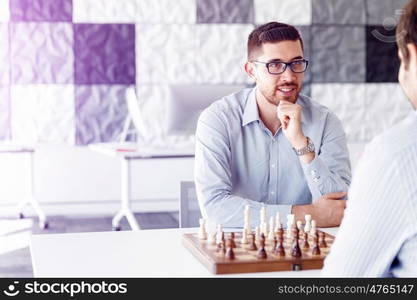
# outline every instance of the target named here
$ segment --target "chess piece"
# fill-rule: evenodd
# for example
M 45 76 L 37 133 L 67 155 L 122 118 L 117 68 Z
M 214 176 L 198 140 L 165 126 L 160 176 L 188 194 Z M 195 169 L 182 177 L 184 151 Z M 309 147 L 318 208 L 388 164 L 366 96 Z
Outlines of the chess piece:
M 274 236 L 272 242 L 273 240 L 273 244 L 272 247 L 271 252 L 274 252 L 277 246 L 277 238 L 278 237 Z
M 308 233 L 306 232 L 304 232 L 303 236 L 304 234 L 304 237 L 302 247 L 304 249 L 309 249 L 310 246 L 308 242 Z
M 275 230 L 275 225 L 274 218 L 272 217 L 270 217 L 269 227 L 269 231 L 267 237 L 269 241 L 272 241 L 274 239 L 275 233 L 274 234 Z
M 234 243 L 232 239 L 231 238 L 227 240 L 226 246 L 226 250 L 225 254 L 226 258 L 233 260 L 235 258 L 234 249 L 233 251 L 234 246 L 233 248 L 233 243 Z
M 226 252 L 225 241 L 224 239 L 220 241 L 221 242 L 217 244 L 217 252 L 219 252 L 223 254 L 227 253 Z
M 318 236 L 317 231 L 313 236 L 313 241 L 312 254 L 315 255 L 320 255 L 321 253 L 319 246 L 318 240 Z
M 262 234 L 260 241 L 260 248 L 257 254 L 257 257 L 260 259 L 265 259 L 267 258 L 267 254 L 265 248 L 265 238 Z
M 279 210 L 276 214 L 275 219 L 275 226 L 281 225 L 280 215 Z
M 293 241 L 291 251 L 291 255 L 294 257 L 301 257 L 302 254 L 301 251 L 299 244 L 299 229 L 295 226 L 294 225 L 292 231 Z
M 216 240 L 216 244 L 219 244 L 220 243 L 222 239 L 222 235 L 224 235 L 222 225 L 220 224 L 217 225 Z
M 287 217 L 287 238 L 291 238 L 291 228 L 292 228 L 294 223 L 294 219 L 295 215 L 293 214 L 288 214 Z
M 256 226 L 255 231 L 255 237 L 256 241 L 259 241 L 261 233 L 259 226 Z
M 276 247 L 275 248 L 274 253 L 279 256 L 285 256 L 285 250 L 283 244 L 283 235 L 282 235 L 278 237 L 278 243 Z
M 327 244 L 325 238 L 325 234 L 324 232 L 320 232 L 319 239 L 319 247 L 324 248 L 328 247 L 327 246 Z
M 245 205 L 244 216 L 244 229 L 246 229 L 246 233 L 249 234 L 251 234 L 251 214 L 250 207 L 249 205 Z
M 207 243 L 211 245 L 215 245 L 216 243 L 216 233 L 214 232 L 208 232 L 207 235 Z
M 266 206 L 264 205 L 263 204 L 260 210 L 260 224 L 265 223 L 263 222 L 267 222 L 266 210 Z
M 298 228 L 300 236 L 302 233 L 303 235 L 303 230 L 302 221 L 300 220 L 299 219 L 296 223 L 297 228 Z
M 309 233 L 310 231 L 310 234 L 314 236 L 317 231 L 316 222 L 317 221 L 313 220 L 311 222 L 311 227 Z
M 268 226 L 267 222 L 262 222 L 261 225 L 260 232 L 266 236 L 268 235 Z
M 198 233 L 198 238 L 201 240 L 205 240 L 207 239 L 206 224 L 206 220 L 200 217 L 199 222 L 200 225 Z
M 236 248 L 236 244 L 234 238 L 235 240 L 235 234 L 233 231 L 231 234 L 230 232 L 230 236 L 231 246 L 232 248 Z
M 305 232 L 309 232 L 311 228 L 311 215 L 307 214 L 305 216 L 305 225 L 304 230 Z
M 248 237 L 247 239 L 248 235 L 247 233 L 244 229 L 242 232 L 241 244 L 248 244 Z
M 255 234 L 251 234 L 250 244 L 249 246 L 249 250 L 257 250 L 257 245 L 256 247 L 255 238 L 256 240 Z

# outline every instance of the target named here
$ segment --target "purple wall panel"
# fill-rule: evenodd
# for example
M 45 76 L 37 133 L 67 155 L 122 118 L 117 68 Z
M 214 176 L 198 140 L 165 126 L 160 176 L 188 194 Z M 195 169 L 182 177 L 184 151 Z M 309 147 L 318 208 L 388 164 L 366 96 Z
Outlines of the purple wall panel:
M 74 27 L 75 48 L 74 46 L 75 56 L 75 83 L 80 84 L 135 84 L 135 24 L 75 24 Z
M 54 22 L 72 22 L 72 0 L 10 0 L 10 19 L 17 22 L 26 21 L 41 22 L 45 21 Z
M 98 142 L 106 142 L 117 141 L 122 130 L 125 119 L 127 115 L 127 108 L 125 100 L 125 92 L 128 85 L 77 85 L 75 90 L 76 110 L 76 143 L 80 145 Z

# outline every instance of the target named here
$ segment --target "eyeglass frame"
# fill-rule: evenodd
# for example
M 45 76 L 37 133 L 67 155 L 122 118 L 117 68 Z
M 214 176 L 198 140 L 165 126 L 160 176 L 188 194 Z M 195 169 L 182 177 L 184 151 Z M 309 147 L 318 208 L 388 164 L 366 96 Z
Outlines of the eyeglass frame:
M 286 70 L 289 65 L 291 71 L 298 74 L 303 73 L 307 70 L 309 62 L 307 59 L 303 58 L 304 59 L 299 59 L 289 62 L 278 61 L 264 62 L 263 62 L 255 60 L 250 61 L 254 63 L 259 63 L 265 65 L 269 74 L 276 75 L 283 74 Z M 284 69 L 282 72 L 278 73 L 271 73 L 269 69 L 269 65 L 275 63 L 280 63 L 285 65 Z M 300 62 L 301 61 L 305 62 L 305 69 L 301 72 L 296 72 L 291 68 L 292 64 L 296 62 Z

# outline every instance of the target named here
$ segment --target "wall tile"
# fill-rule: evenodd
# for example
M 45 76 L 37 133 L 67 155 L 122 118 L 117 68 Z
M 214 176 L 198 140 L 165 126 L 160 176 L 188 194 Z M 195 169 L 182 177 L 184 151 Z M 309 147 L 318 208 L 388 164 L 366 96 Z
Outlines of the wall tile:
M 33 84 L 37 83 L 48 84 L 65 84 L 73 82 L 73 67 L 74 63 L 73 50 L 73 32 L 72 25 L 67 23 L 11 23 L 11 69 L 11 79 L 14 84 Z
M 138 13 L 138 0 L 122 0 L 124 1 L 116 0 L 73 0 L 73 20 L 77 23 L 134 23 Z
M 253 29 L 253 25 L 247 25 L 201 24 L 197 26 L 198 48 L 198 58 L 197 63 L 198 79 L 199 83 L 222 84 L 241 84 L 250 83 L 250 80 L 244 70 L 244 64 L 246 60 L 246 48 L 247 38 L 249 34 Z
M 405 118 L 409 113 L 413 111 L 411 104 L 406 97 L 398 83 L 387 83 L 381 84 L 375 83 L 375 84 L 366 84 L 366 97 L 368 104 L 366 108 L 372 121 L 372 137 L 390 128 Z
M 384 25 L 384 24 L 389 26 L 397 22 L 401 14 L 401 10 L 408 1 L 406 0 L 366 0 L 367 10 L 368 15 L 367 16 L 367 24 L 376 25 Z
M 24 21 L 35 22 L 42 22 L 46 21 L 53 22 L 72 22 L 72 0 L 10 0 L 10 17 L 12 21 L 16 21 L 20 22 Z
M 365 96 L 365 90 L 366 84 L 337 84 L 333 83 L 321 84 L 314 83 L 311 87 L 313 100 L 327 107 L 339 117 L 344 127 L 349 142 L 354 141 L 369 141 L 371 137 L 373 120 L 369 116 L 367 109 L 367 104 Z
M 8 22 L 10 17 L 9 5 L 9 1 L 3 0 L 4 1 L 0 1 L 0 22 Z
M 104 142 L 118 142 L 125 120 L 127 116 L 127 106 L 125 100 L 125 92 L 129 85 L 76 85 L 75 90 L 76 114 L 76 142 L 79 146 L 91 143 Z
M 0 85 L 0 140 L 9 139 L 10 139 L 11 130 L 10 117 L 10 89 L 8 85 Z
M 398 49 L 395 36 L 395 30 L 387 30 L 382 27 L 384 26 L 366 26 L 366 37 L 367 41 L 366 46 L 366 82 L 398 82 L 398 73 L 400 62 L 398 56 Z
M 135 28 L 134 24 L 74 24 L 75 30 L 74 34 L 75 42 L 75 83 L 80 84 L 135 84 Z
M 304 57 L 309 60 L 308 70 L 304 73 L 304 82 L 307 83 L 311 82 L 312 78 L 311 77 L 312 73 L 311 69 L 312 63 L 314 63 L 311 58 L 311 39 L 312 41 L 310 26 L 296 26 L 296 27 L 299 31 L 303 41 L 304 51 Z
M 311 17 L 312 13 L 311 9 L 311 0 L 254 0 L 255 18 L 255 24 L 261 24 L 273 21 L 288 23 L 292 25 L 311 25 Z
M 9 39 L 8 24 L 2 23 L 0 23 L 0 78 L 0 85 L 5 85 L 9 84 L 10 80 L 10 58 L 9 43 Z
M 351 24 L 360 25 L 366 23 L 365 4 L 365 0 L 312 0 L 312 24 Z
M 136 48 L 137 82 L 142 84 L 155 83 L 159 84 L 164 83 L 192 83 L 196 82 L 196 54 L 197 46 L 196 29 L 195 25 L 174 24 L 172 25 L 142 25 L 138 24 L 136 28 Z
M 254 19 L 253 12 L 254 12 L 253 5 L 253 0 L 197 0 L 197 22 L 200 23 L 253 23 Z
M 25 143 L 45 142 L 74 144 L 75 136 L 74 107 L 74 85 L 11 85 L 11 92 L 12 122 L 12 135 L 14 140 Z
M 335 26 L 313 26 L 312 31 L 312 53 L 313 51 L 311 69 L 313 82 L 364 82 L 366 73 L 365 62 L 366 53 L 365 36 L 365 29 L 361 26 L 358 27 L 354 26 L 341 27 Z
M 155 24 L 194 24 L 196 21 L 196 0 L 174 0 L 176 1 L 168 0 L 137 0 L 138 6 L 138 11 L 136 21 L 136 23 Z

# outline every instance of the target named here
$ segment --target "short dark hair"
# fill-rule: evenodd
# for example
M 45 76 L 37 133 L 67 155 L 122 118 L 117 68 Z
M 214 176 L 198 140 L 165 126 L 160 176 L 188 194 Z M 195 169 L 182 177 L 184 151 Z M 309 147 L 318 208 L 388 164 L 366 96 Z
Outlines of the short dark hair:
M 247 54 L 248 60 L 252 60 L 254 57 L 256 52 L 260 52 L 263 43 L 270 43 L 288 40 L 297 41 L 295 40 L 300 40 L 301 46 L 303 50 L 303 42 L 300 34 L 298 30 L 293 26 L 287 24 L 276 22 L 271 22 L 261 25 L 253 30 L 250 34 L 248 38 L 247 49 Z
M 409 59 L 409 52 L 406 44 L 410 43 L 417 44 L 417 0 L 410 0 L 403 9 L 397 26 L 396 33 L 396 38 L 398 47 L 402 53 L 403 59 L 405 64 L 408 65 Z

